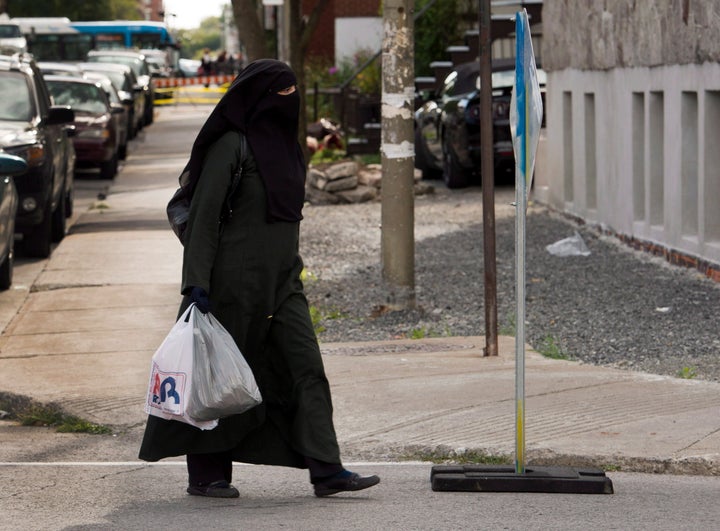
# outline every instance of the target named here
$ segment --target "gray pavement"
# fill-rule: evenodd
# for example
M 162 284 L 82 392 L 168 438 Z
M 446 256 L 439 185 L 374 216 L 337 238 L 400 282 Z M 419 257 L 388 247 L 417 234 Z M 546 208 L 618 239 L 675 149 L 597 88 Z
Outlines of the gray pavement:
M 188 148 L 148 137 L 129 158 L 105 200 L 81 215 L 69 236 L 56 248 L 0 337 L 0 390 L 61 403 L 68 411 L 95 422 L 114 426 L 113 436 L 59 434 L 44 428 L 25 428 L 0 420 L 0 480 L 12 483 L 16 466 L 45 462 L 44 472 L 67 478 L 61 470 L 73 463 L 76 479 L 89 474 L 120 478 L 125 471 L 146 489 L 163 494 L 155 504 L 125 508 L 137 524 L 143 511 L 161 510 L 165 498 L 182 496 L 182 460 L 169 460 L 166 468 L 137 461 L 136 454 L 144 420 L 143 406 L 151 356 L 172 325 L 179 301 L 181 247 L 166 225 L 164 210 Z M 429 465 L 416 463 L 429 455 L 475 452 L 513 456 L 515 443 L 514 396 L 514 338 L 501 337 L 498 358 L 482 357 L 484 337 L 449 337 L 433 339 L 321 344 L 335 404 L 336 429 L 346 461 L 413 461 L 423 471 L 411 473 L 428 481 L 422 488 L 429 489 Z M 612 470 L 720 476 L 720 384 L 651 375 L 544 358 L 528 348 L 526 363 L 526 443 L 528 464 L 602 465 Z M 152 128 L 158 138 L 166 130 L 170 136 L 176 122 L 201 111 L 170 112 L 164 108 Z M 273 501 L 282 514 L 298 502 L 292 489 Z M 261 491 L 281 488 L 296 471 L 267 473 L 280 485 L 260 487 Z M 18 499 L 32 506 L 34 496 L 22 497 L 23 487 L 17 484 Z M 354 528 L 382 528 L 370 519 Z M 259 520 L 258 528 L 270 528 L 272 520 Z M 244 500 L 258 512 L 260 501 Z M 185 509 L 203 505 L 192 499 Z M 713 492 L 718 493 L 718 482 L 712 482 Z

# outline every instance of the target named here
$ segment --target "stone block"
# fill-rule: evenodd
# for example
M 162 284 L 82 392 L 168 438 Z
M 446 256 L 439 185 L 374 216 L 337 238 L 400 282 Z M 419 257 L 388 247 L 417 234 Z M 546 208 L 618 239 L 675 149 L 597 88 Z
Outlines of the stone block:
M 329 181 L 332 181 L 350 176 L 356 176 L 358 171 L 358 166 L 356 162 L 350 161 L 348 162 L 342 162 L 331 165 L 324 169 Z
M 376 188 L 364 185 L 360 185 L 351 190 L 340 191 L 335 194 L 340 197 L 347 203 L 359 203 L 371 201 L 377 198 L 378 193 Z

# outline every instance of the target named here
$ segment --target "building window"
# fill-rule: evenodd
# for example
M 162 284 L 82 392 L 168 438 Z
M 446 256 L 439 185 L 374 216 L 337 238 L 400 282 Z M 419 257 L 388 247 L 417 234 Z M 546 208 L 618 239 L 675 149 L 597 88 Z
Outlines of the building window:
M 635 92 L 632 96 L 632 173 L 632 180 L 633 188 L 632 192 L 633 202 L 633 217 L 635 221 L 645 221 L 645 95 L 641 92 Z
M 698 232 L 698 151 L 699 147 L 698 128 L 698 98 L 696 92 L 683 92 L 681 98 L 681 192 L 682 200 L 681 205 L 682 235 L 697 236 Z
M 664 92 L 650 92 L 649 109 L 649 138 L 650 142 L 649 149 L 649 166 L 650 220 L 651 225 L 660 226 L 664 224 Z

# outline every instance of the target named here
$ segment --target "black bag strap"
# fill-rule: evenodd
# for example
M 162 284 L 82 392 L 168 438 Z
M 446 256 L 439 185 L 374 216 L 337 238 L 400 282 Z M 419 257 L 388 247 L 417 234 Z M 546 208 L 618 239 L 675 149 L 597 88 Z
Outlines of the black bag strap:
M 231 180 L 225 200 L 220 218 L 220 223 L 222 224 L 228 222 L 232 217 L 232 200 L 242 177 L 243 164 L 246 159 L 248 151 L 247 139 L 244 134 L 237 132 L 240 140 L 240 159 L 238 162 L 236 169 L 231 178 Z

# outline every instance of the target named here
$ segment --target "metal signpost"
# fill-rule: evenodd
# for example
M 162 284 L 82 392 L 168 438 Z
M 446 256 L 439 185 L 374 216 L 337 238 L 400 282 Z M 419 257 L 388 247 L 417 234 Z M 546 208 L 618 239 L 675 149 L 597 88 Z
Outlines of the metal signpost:
M 516 57 L 515 84 L 512 97 L 510 119 L 516 163 L 516 344 L 515 413 L 516 421 L 515 468 L 507 466 L 468 465 L 462 466 L 434 466 L 431 473 L 432 489 L 437 491 L 532 492 L 613 494 L 613 484 L 601 469 L 587 468 L 526 466 L 525 453 L 525 301 L 526 266 L 525 262 L 526 212 L 543 112 L 527 13 L 524 9 L 516 13 Z

